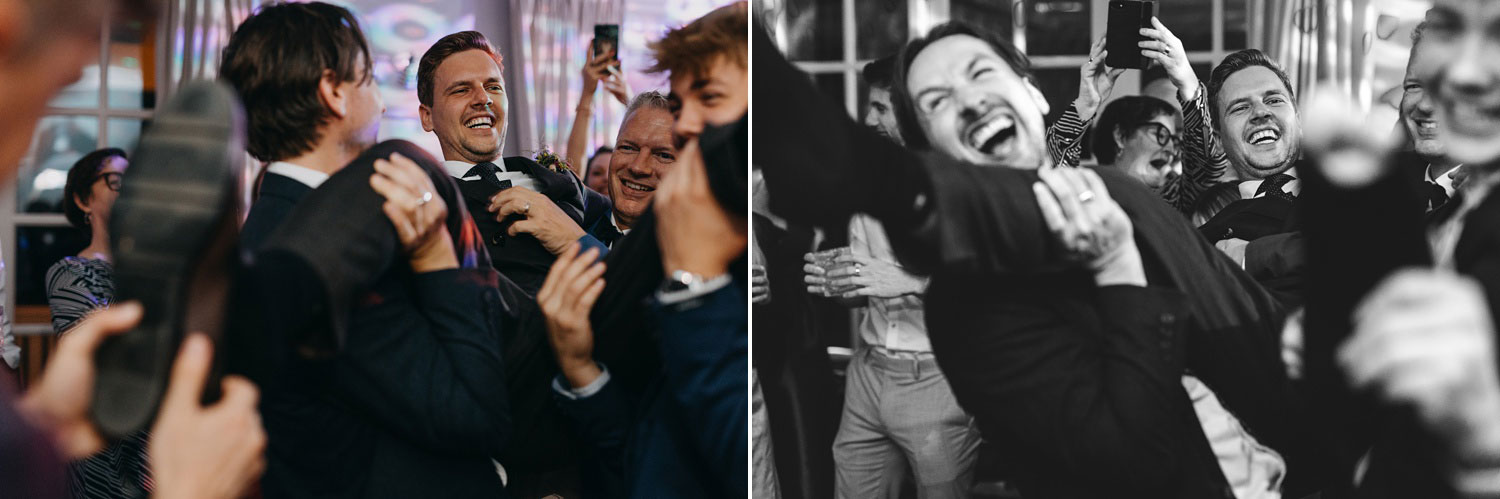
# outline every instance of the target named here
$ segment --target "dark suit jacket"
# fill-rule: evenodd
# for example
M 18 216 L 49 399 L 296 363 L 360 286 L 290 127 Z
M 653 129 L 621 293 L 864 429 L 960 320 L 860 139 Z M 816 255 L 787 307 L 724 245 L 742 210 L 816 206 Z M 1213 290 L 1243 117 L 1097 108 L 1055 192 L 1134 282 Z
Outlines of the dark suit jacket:
M 1304 273 L 1306 258 L 1302 235 L 1298 232 L 1301 226 L 1299 203 L 1268 196 L 1250 199 L 1239 199 L 1238 183 L 1227 182 L 1210 189 L 1209 194 L 1217 192 L 1218 196 L 1204 196 L 1205 203 L 1230 201 L 1198 228 L 1210 242 L 1233 238 L 1248 241 L 1244 255 L 1244 269 L 1280 301 L 1290 307 L 1300 306 L 1302 302 Z M 1306 167 L 1306 162 L 1300 162 L 1299 172 Z
M 268 467 L 261 486 L 266 497 L 410 497 L 436 494 L 446 497 L 495 497 L 505 493 L 491 460 L 500 454 L 511 430 L 498 327 L 520 293 L 489 268 L 464 268 L 419 274 L 400 264 L 390 267 L 363 297 L 348 318 L 349 339 L 337 356 L 323 360 L 296 360 L 265 383 L 262 394 L 262 418 L 268 434 Z M 297 206 L 315 195 L 324 206 L 343 198 L 352 189 L 367 189 L 374 154 L 368 152 L 314 191 L 290 178 L 267 174 L 241 237 L 251 249 L 289 218 L 297 216 Z M 464 245 L 468 214 L 461 208 L 450 211 L 448 223 L 458 249 L 468 253 L 479 249 Z M 456 190 L 443 174 L 438 189 L 456 198 Z
M 240 244 L 244 250 L 253 251 L 261 247 L 264 242 L 286 217 L 296 205 L 312 188 L 294 179 L 281 175 L 267 172 L 261 180 L 256 197 L 241 229 Z
M 559 373 L 555 358 L 548 343 L 544 321 L 531 298 L 523 304 L 515 327 L 505 331 L 503 349 L 515 425 L 526 430 L 518 434 L 499 459 L 511 475 L 512 485 L 527 489 L 570 491 L 578 484 L 558 482 L 551 474 L 577 466 L 581 444 L 570 425 L 551 401 L 550 381 Z M 490 199 L 497 191 L 494 186 L 481 180 L 466 181 L 455 179 L 488 250 L 495 270 L 516 283 L 525 295 L 533 297 L 540 288 L 555 258 L 534 237 L 527 235 L 513 237 L 506 234 L 510 222 L 500 222 L 487 210 Z M 524 172 L 536 179 L 538 192 L 548 197 L 583 229 L 602 223 L 606 225 L 611 208 L 608 199 L 584 186 L 573 173 L 554 171 L 526 157 L 507 157 L 503 160 L 507 170 Z M 604 244 L 590 234 L 579 239 L 585 248 L 598 247 L 603 255 L 608 252 Z
M 532 295 L 539 290 L 555 257 L 534 238 L 528 235 L 513 237 L 506 234 L 510 222 L 497 221 L 494 214 L 487 212 L 491 197 L 498 192 L 494 186 L 482 180 L 464 181 L 455 178 L 464 197 L 467 208 L 474 218 L 496 269 Z M 521 170 L 536 179 L 538 192 L 548 197 L 586 232 L 602 219 L 607 219 L 611 209 L 608 199 L 586 187 L 572 173 L 554 171 L 527 157 L 504 157 L 505 168 L 510 171 Z M 605 247 L 591 236 L 585 235 L 581 242 L 588 246 Z
M 567 417 L 577 422 L 581 433 L 595 448 L 596 456 L 614 476 L 623 478 L 609 497 L 653 498 L 742 497 L 746 489 L 748 361 L 747 311 L 743 280 L 736 280 L 708 295 L 676 305 L 652 304 L 651 315 L 659 329 L 661 371 L 639 395 L 633 394 L 620 383 L 610 382 L 599 392 L 581 400 L 556 396 Z
M 842 109 L 822 101 L 806 77 L 785 61 L 763 33 L 756 33 L 756 87 L 777 93 L 780 98 L 756 100 L 756 159 L 764 168 L 774 212 L 796 221 L 834 227 L 851 211 L 865 211 L 881 219 L 903 264 L 933 276 L 927 299 L 929 330 L 937 358 L 961 406 L 975 417 L 982 433 L 1010 463 L 1028 463 L 1017 471 L 1016 481 L 1026 497 L 1222 497 L 1230 491 L 1179 382 L 1163 374 L 1179 365 L 1203 379 L 1258 440 L 1287 456 L 1290 482 L 1300 473 L 1300 455 L 1292 429 L 1292 391 L 1278 352 L 1285 309 L 1157 196 L 1115 171 L 1099 172 L 1110 192 L 1131 218 L 1150 285 L 1168 295 L 1142 298 L 1123 312 L 1094 285 L 1090 276 L 1068 263 L 1044 223 L 1030 186 L 1037 181 L 1035 172 L 964 164 L 936 154 L 917 155 L 852 122 Z M 1169 302 L 1173 291 L 1184 298 L 1179 306 Z M 1169 356 L 1181 348 L 1180 365 Z M 1156 317 L 1132 315 L 1155 310 Z
M 1348 477 L 1367 449 L 1371 459 L 1358 490 L 1347 480 L 1325 497 L 1403 498 L 1410 497 L 1439 498 L 1457 497 L 1447 475 L 1451 457 L 1408 407 L 1392 406 L 1350 389 L 1335 359 L 1336 351 L 1350 335 L 1353 308 L 1381 281 L 1397 268 L 1430 265 L 1431 257 L 1426 235 L 1425 197 L 1420 196 L 1421 174 L 1413 174 L 1409 155 L 1388 157 L 1386 173 L 1368 186 L 1353 189 L 1337 188 L 1319 175 L 1310 175 L 1307 187 L 1307 225 L 1311 262 L 1308 283 L 1306 373 L 1320 406 L 1315 407 L 1320 424 L 1330 436 L 1336 455 L 1328 467 L 1335 473 Z M 1490 195 L 1470 212 L 1454 252 L 1455 270 L 1476 280 L 1483 286 L 1491 313 L 1500 308 L 1500 196 Z

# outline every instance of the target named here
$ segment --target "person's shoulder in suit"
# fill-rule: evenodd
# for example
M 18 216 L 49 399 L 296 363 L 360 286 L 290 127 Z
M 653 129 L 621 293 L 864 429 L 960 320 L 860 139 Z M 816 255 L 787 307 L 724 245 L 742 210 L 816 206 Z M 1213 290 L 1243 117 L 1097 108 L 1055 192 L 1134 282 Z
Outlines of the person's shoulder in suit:
M 256 199 L 252 204 L 241 230 L 241 247 L 250 250 L 257 249 L 287 217 L 300 199 L 314 189 L 294 179 L 274 173 L 266 173 L 261 181 Z

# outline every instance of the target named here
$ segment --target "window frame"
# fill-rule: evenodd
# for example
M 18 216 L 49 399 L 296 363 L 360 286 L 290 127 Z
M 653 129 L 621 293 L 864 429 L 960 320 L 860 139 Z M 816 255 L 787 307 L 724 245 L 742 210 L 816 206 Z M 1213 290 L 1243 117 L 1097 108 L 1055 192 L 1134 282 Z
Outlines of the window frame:
M 63 213 L 22 213 L 16 207 L 19 182 L 6 182 L 0 189 L 0 268 L 4 268 L 4 310 L 11 321 L 13 335 L 52 334 L 51 323 L 19 322 L 16 313 L 16 290 L 17 237 L 21 229 L 67 227 L 71 226 Z M 109 119 L 151 120 L 156 107 L 135 109 L 111 108 L 109 104 L 109 79 L 111 34 L 112 24 L 117 19 L 109 18 L 101 22 L 100 31 L 98 100 L 94 107 L 65 108 L 47 105 L 43 117 L 63 116 L 68 117 L 94 117 L 97 121 L 97 136 L 95 150 L 109 146 Z M 159 36 L 160 20 L 148 20 L 153 24 L 148 28 L 155 36 Z M 159 66 L 163 60 L 158 53 L 153 55 L 154 65 Z M 22 162 L 31 160 L 35 152 L 29 149 Z M 161 43 L 151 44 L 151 49 L 160 52 Z M 160 67 L 154 67 L 153 71 L 159 71 Z
M 793 61 L 794 66 L 815 77 L 822 75 L 839 74 L 843 76 L 844 104 L 850 115 L 859 118 L 859 73 L 863 66 L 873 60 L 856 58 L 859 25 L 855 0 L 836 0 L 842 3 L 843 50 L 841 59 L 832 61 Z M 908 7 L 908 38 L 919 36 L 932 27 L 950 20 L 950 0 L 906 0 Z M 1187 56 L 1190 63 L 1215 65 L 1229 53 L 1224 47 L 1225 28 L 1224 23 L 1225 0 L 1211 0 L 1211 49 L 1206 51 L 1189 51 Z M 1087 54 L 1081 55 L 1051 55 L 1030 57 L 1033 70 L 1078 69 L 1087 61 Z M 1090 8 L 1090 41 L 1104 35 L 1107 25 L 1107 9 Z M 1247 23 L 1247 48 L 1259 47 L 1258 33 L 1248 28 L 1255 11 L 1261 8 L 1260 3 L 1246 0 L 1248 13 Z M 1127 72 L 1120 78 L 1116 88 L 1126 89 L 1128 93 L 1138 93 L 1140 89 L 1139 72 Z M 1026 25 L 1024 16 L 1013 30 L 1011 41 L 1026 54 Z M 1009 0 L 1011 12 L 1026 15 L 1028 10 L 1024 8 L 1025 0 Z M 1116 95 L 1128 95 L 1118 91 Z M 784 53 L 787 47 L 780 46 Z

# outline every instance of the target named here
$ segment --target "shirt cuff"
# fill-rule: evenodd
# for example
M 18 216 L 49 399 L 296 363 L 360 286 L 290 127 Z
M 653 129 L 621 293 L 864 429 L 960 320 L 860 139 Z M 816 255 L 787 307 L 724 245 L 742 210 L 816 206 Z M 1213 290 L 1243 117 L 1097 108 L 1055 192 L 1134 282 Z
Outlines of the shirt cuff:
M 684 302 L 704 296 L 723 288 L 732 282 L 731 276 L 727 273 L 705 281 L 702 286 L 695 289 L 690 289 L 671 292 L 658 291 L 657 296 L 657 301 L 663 305 L 672 305 Z
M 1455 476 L 1454 484 L 1461 497 L 1470 498 L 1485 498 L 1500 497 L 1500 466 L 1482 469 L 1469 469 L 1458 472 Z
M 561 374 L 555 377 L 552 383 L 553 390 L 560 395 L 570 400 L 577 400 L 590 397 L 602 390 L 611 379 L 610 374 L 606 367 L 602 364 L 598 364 L 602 373 L 594 380 L 583 387 L 577 388 L 572 388 L 568 387 L 567 382 Z

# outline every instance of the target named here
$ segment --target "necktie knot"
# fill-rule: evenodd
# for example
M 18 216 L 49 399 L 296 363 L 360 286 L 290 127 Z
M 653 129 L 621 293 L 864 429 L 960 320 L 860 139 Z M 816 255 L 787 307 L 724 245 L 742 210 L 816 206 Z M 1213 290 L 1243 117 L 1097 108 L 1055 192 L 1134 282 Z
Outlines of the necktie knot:
M 510 186 L 510 182 L 499 180 L 498 175 L 505 170 L 492 162 L 482 162 L 477 164 L 465 173 L 465 177 L 479 177 L 479 179 L 502 189 Z
M 1267 195 L 1282 198 L 1288 200 L 1294 199 L 1294 196 L 1284 191 L 1284 186 L 1296 178 L 1284 173 L 1278 173 L 1265 178 L 1257 190 L 1256 196 Z

